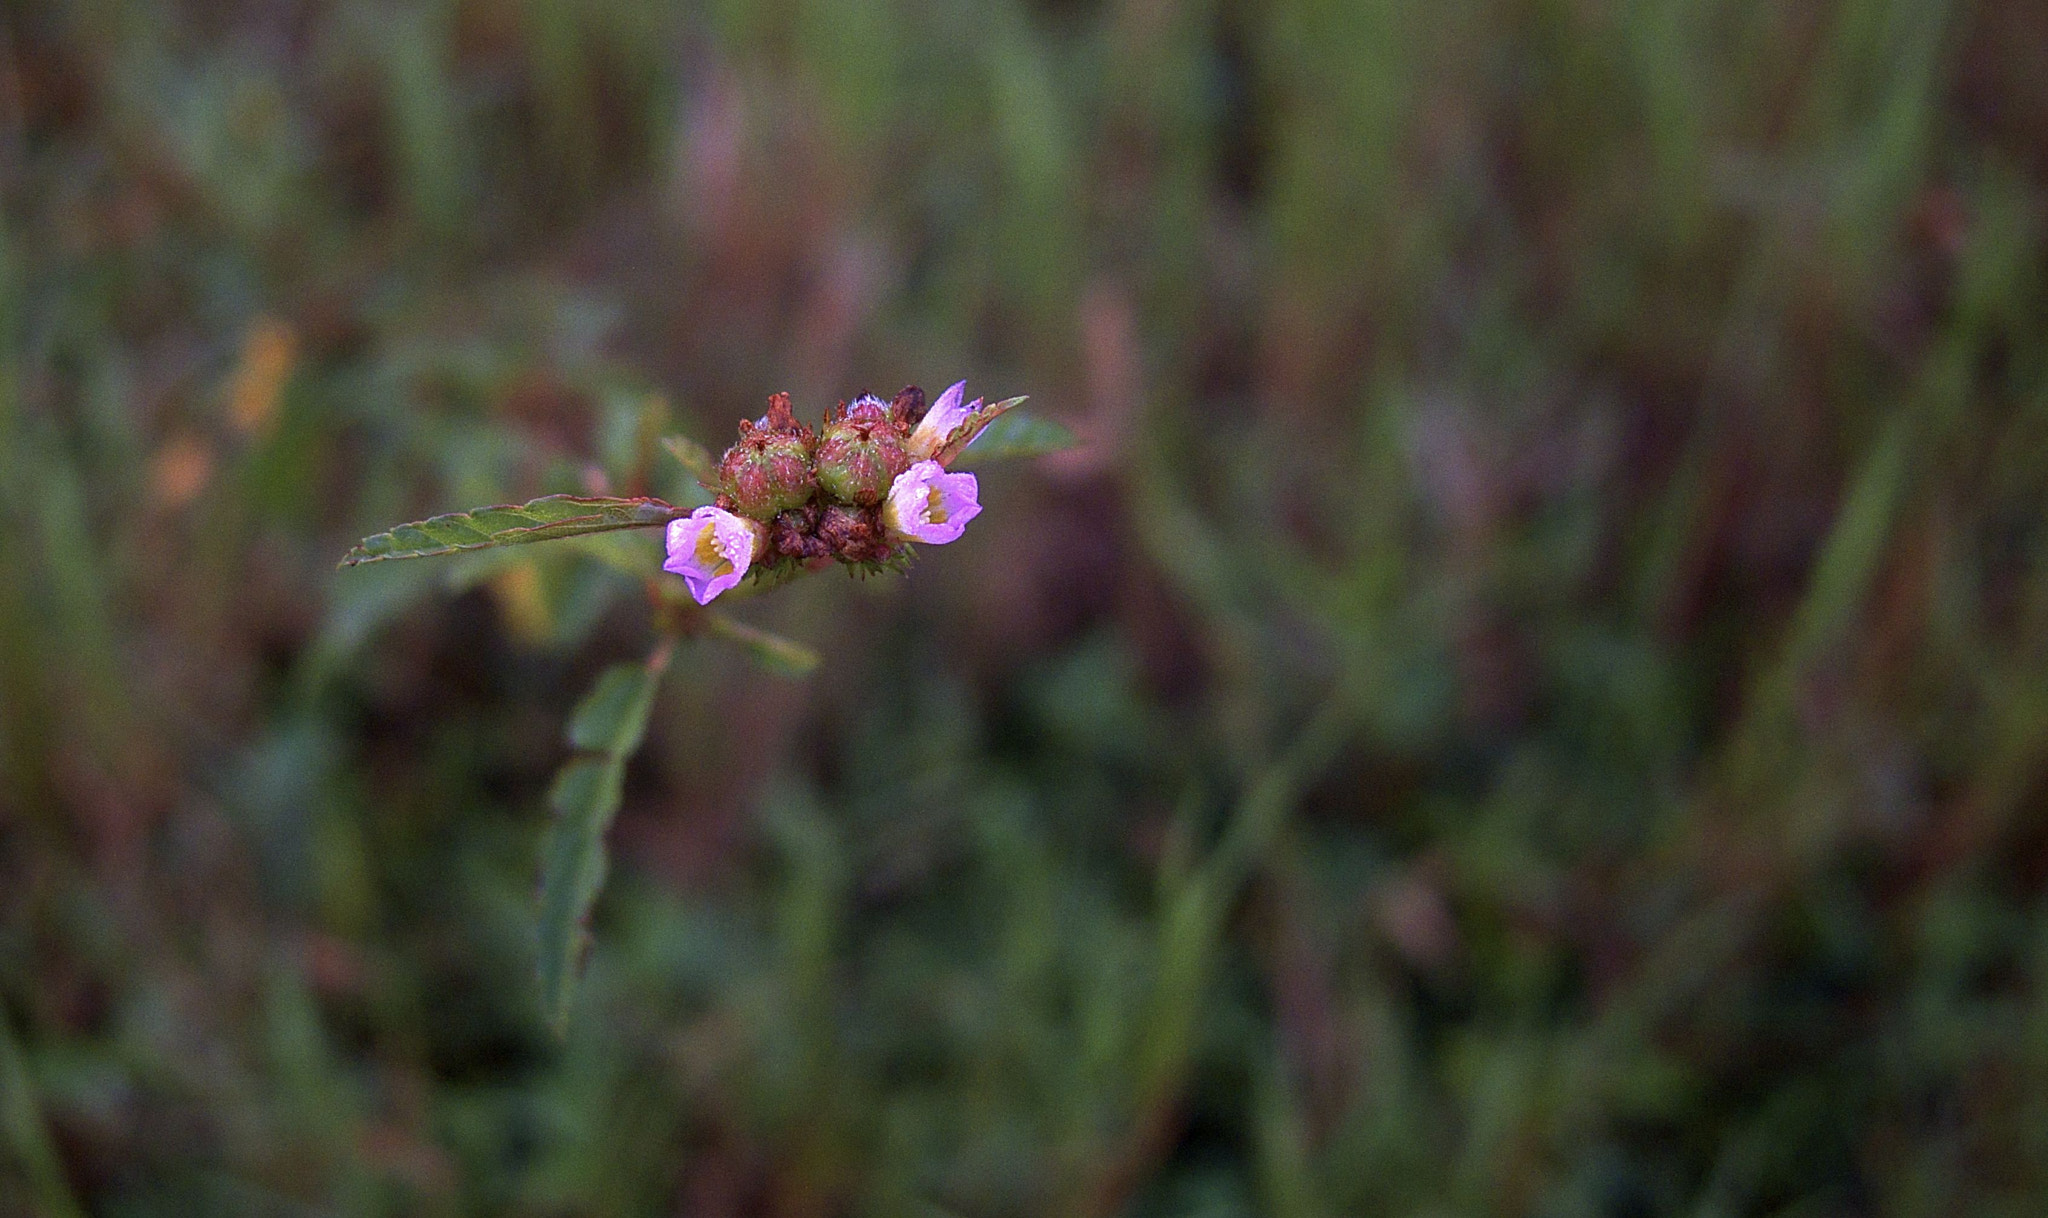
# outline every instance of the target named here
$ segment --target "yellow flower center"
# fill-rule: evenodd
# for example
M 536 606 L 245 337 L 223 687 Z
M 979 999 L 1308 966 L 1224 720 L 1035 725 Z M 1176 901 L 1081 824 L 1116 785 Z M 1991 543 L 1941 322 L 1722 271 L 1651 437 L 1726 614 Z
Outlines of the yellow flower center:
M 732 563 L 717 546 L 714 527 L 707 525 L 701 532 L 696 544 L 694 553 L 698 564 L 704 568 L 714 577 L 722 576 L 731 572 L 733 568 Z
M 928 488 L 925 515 L 930 524 L 942 524 L 946 522 L 949 515 L 943 507 L 940 491 L 935 486 Z

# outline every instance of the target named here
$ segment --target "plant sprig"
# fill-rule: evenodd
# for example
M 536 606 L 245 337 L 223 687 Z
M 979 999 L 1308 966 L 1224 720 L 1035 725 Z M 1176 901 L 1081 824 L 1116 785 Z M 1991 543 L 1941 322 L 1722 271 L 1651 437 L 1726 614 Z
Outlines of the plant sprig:
M 736 646 L 765 671 L 800 678 L 821 661 L 815 650 L 704 606 L 725 590 L 765 591 L 838 559 L 860 574 L 907 568 L 911 541 L 949 542 L 975 511 L 972 474 L 943 475 L 944 466 L 1043 455 L 1074 444 L 1067 428 L 1013 410 L 1023 399 L 965 403 L 956 384 L 926 413 L 921 392 L 909 388 L 887 407 L 865 396 L 827 419 L 827 437 L 844 441 L 828 452 L 789 415 L 788 398 L 778 394 L 766 419 L 742 426 L 742 441 L 720 458 L 688 437 L 662 437 L 661 446 L 718 498 L 717 504 L 692 510 L 648 495 L 628 498 L 557 495 L 429 517 L 368 536 L 342 557 L 341 567 L 495 549 L 639 529 L 666 529 L 673 579 L 650 571 L 648 585 L 660 641 L 646 659 L 607 668 L 571 716 L 567 734 L 572 753 L 550 788 L 551 824 L 542 851 L 537 924 L 537 976 L 543 1015 L 558 1034 L 565 1030 L 589 938 L 588 922 L 608 872 L 607 832 L 621 804 L 625 766 L 644 739 L 656 695 L 678 639 L 716 638 Z M 901 474 L 886 504 L 874 501 L 870 450 L 883 453 L 880 487 L 899 474 L 891 445 L 903 445 Z M 964 489 L 969 510 L 949 523 L 936 507 Z M 732 537 L 759 550 L 743 551 L 720 573 L 721 547 Z M 832 491 L 821 490 L 812 472 L 814 456 Z M 852 500 L 821 507 L 831 493 L 851 494 Z M 898 514 L 903 504 L 924 513 L 911 520 Z M 757 578 L 740 585 L 750 565 Z

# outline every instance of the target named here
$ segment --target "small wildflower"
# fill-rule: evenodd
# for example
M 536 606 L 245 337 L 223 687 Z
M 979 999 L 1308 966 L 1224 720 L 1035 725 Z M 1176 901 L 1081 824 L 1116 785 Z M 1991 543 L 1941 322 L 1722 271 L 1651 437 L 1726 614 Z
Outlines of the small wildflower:
M 702 606 L 739 583 L 765 545 L 766 529 L 755 521 L 715 506 L 699 507 L 686 518 L 672 521 L 667 525 L 665 570 L 684 577 L 692 596 Z
M 968 521 L 980 513 L 976 476 L 970 473 L 947 473 L 937 461 L 923 460 L 912 465 L 893 481 L 881 513 L 882 522 L 892 537 L 932 544 L 945 544 L 960 538 Z M 957 397 L 958 386 L 948 394 Z
M 965 380 L 953 384 L 934 402 L 905 442 L 904 449 L 915 460 L 928 460 L 939 452 L 953 435 L 982 405 L 981 398 L 963 404 Z

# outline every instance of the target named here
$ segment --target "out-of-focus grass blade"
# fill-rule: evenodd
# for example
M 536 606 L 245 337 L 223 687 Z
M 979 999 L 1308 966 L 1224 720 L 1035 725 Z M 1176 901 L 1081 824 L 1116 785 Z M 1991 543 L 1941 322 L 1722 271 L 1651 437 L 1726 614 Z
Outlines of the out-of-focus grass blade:
M 713 611 L 707 617 L 709 634 L 738 644 L 759 667 L 778 675 L 796 677 L 806 675 L 820 663 L 821 656 L 812 648 L 783 636 L 748 625 Z
M 0 1158 L 13 1158 L 37 1213 L 53 1218 L 82 1218 L 84 1212 L 71 1192 L 38 1105 L 29 1072 L 5 1018 L 0 1013 Z
M 719 480 L 718 459 L 710 450 L 700 443 L 687 437 L 679 436 L 666 436 L 660 441 L 670 454 L 691 474 L 707 486 L 717 487 Z
M 554 495 L 535 499 L 520 505 L 502 505 L 440 515 L 367 537 L 342 559 L 343 567 L 388 559 L 429 556 L 585 535 L 622 529 L 659 527 L 685 513 L 665 501 L 648 498 L 625 499 Z
M 1022 412 L 1012 411 L 990 421 L 977 439 L 953 463 L 956 467 L 977 465 L 1000 460 L 1036 457 L 1069 449 L 1078 442 L 1068 427 L 1054 421 Z
M 608 864 L 605 836 L 620 805 L 626 762 L 642 741 L 655 693 L 671 653 L 665 644 L 643 663 L 620 664 L 607 669 L 573 713 L 567 735 L 579 754 L 560 770 L 549 795 L 554 818 L 543 848 L 539 903 L 537 969 L 543 1013 L 557 1034 L 565 1028 L 575 985 L 588 944 L 587 919 L 605 880 Z

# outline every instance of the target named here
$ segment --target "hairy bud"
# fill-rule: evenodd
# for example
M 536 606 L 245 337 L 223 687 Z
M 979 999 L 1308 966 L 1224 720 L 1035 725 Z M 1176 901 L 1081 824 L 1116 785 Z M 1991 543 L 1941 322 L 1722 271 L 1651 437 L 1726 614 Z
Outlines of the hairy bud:
M 864 507 L 880 502 L 895 478 L 911 463 L 902 445 L 906 427 L 895 418 L 890 405 L 864 395 L 841 413 L 827 419 L 816 453 L 817 482 L 830 498 Z
M 773 395 L 767 415 L 757 422 L 741 422 L 739 441 L 726 451 L 720 463 L 721 488 L 740 514 L 768 523 L 779 513 L 799 508 L 811 501 L 817 485 L 812 463 L 816 442 L 814 434 L 795 420 L 787 394 Z

